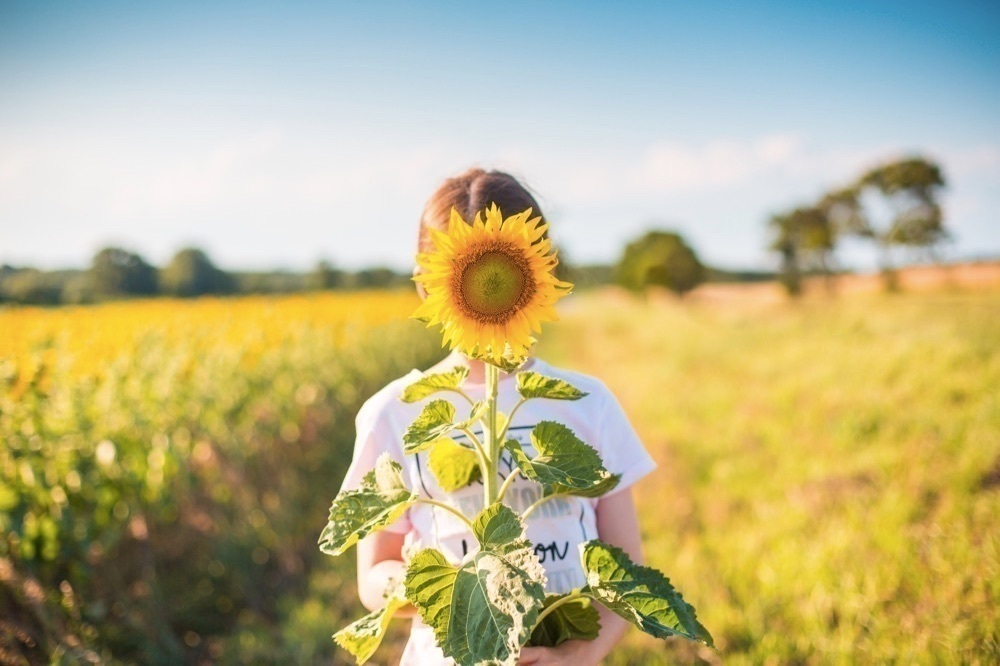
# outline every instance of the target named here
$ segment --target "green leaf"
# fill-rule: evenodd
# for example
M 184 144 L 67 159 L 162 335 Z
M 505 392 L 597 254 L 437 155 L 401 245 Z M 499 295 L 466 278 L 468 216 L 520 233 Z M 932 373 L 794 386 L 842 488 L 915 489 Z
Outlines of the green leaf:
M 405 453 L 415 453 L 429 448 L 440 440 L 445 439 L 451 431 L 467 429 L 482 417 L 488 411 L 488 402 L 484 399 L 473 404 L 469 418 L 464 421 L 455 422 L 455 406 L 448 401 L 439 399 L 429 402 L 414 421 L 407 429 L 403 437 Z
M 482 360 L 495 366 L 505 373 L 511 373 L 515 371 L 527 361 L 527 356 L 514 356 L 507 354 L 498 359 L 484 358 Z
M 405 453 L 414 453 L 428 448 L 436 441 L 447 436 L 454 428 L 455 406 L 446 400 L 437 399 L 428 403 L 410 426 L 406 430 L 403 437 Z
M 518 391 L 523 398 L 543 398 L 565 400 L 577 400 L 590 394 L 574 387 L 566 381 L 556 378 L 549 377 L 533 372 L 525 371 L 517 374 L 517 383 Z
M 607 474 L 601 481 L 594 485 L 584 489 L 577 489 L 557 484 L 553 484 L 544 488 L 544 495 L 571 495 L 592 498 L 601 497 L 609 492 L 618 485 L 621 478 L 621 474 Z
M 495 504 L 486 508 L 478 514 L 473 523 L 473 532 L 479 542 L 482 549 L 487 550 L 505 549 L 511 546 L 519 546 L 522 540 L 526 543 L 523 523 L 510 508 L 502 504 Z
M 548 494 L 554 493 L 589 496 L 599 496 L 616 485 L 620 477 L 609 473 L 604 467 L 601 459 L 596 450 L 579 439 L 567 426 L 551 421 L 540 421 L 531 432 L 531 441 L 538 455 L 529 459 L 517 441 L 513 439 L 508 440 L 505 445 L 526 478 L 537 481 L 550 488 Z
M 334 500 L 329 511 L 329 522 L 320 536 L 319 543 L 322 552 L 332 555 L 339 555 L 369 533 L 381 530 L 399 518 L 417 499 L 417 495 L 408 490 L 403 481 L 400 465 L 391 459 L 388 453 L 383 453 L 377 460 L 375 469 L 366 474 L 359 488 L 341 492 Z
M 414 555 L 408 567 L 405 581 L 407 598 L 416 606 L 424 622 L 433 628 L 438 645 L 461 666 L 476 664 L 515 665 L 521 646 L 528 638 L 544 600 L 544 571 L 524 533 L 523 523 L 511 509 L 500 503 L 485 508 L 474 521 L 474 532 L 481 549 L 456 568 L 436 549 L 424 549 Z
M 512 352 L 510 347 L 505 345 L 504 353 L 498 358 L 494 358 L 492 351 L 488 346 L 485 350 L 477 345 L 468 350 L 462 351 L 468 358 L 473 359 L 480 360 L 496 367 L 502 371 L 509 374 L 515 371 L 529 360 L 527 355 L 515 356 Z
M 472 449 L 461 445 L 449 438 L 437 440 L 429 454 L 429 466 L 442 489 L 447 492 L 453 492 L 468 485 L 481 478 L 481 472 L 477 455 Z
M 593 540 L 581 545 L 581 560 L 589 585 L 583 591 L 592 596 L 617 614 L 651 635 L 660 638 L 677 635 L 714 646 L 712 636 L 697 620 L 695 610 L 670 583 L 669 579 L 656 569 L 635 564 L 620 548 Z
M 488 401 L 484 399 L 476 402 L 472 407 L 470 415 L 468 419 L 460 424 L 456 424 L 456 428 L 464 428 L 470 426 L 480 419 L 487 413 L 489 406 Z
M 554 647 L 570 639 L 593 640 L 597 637 L 601 628 L 599 613 L 586 597 L 580 597 L 562 604 L 550 613 L 537 625 L 532 633 L 529 646 Z M 568 595 L 549 594 L 546 598 L 543 610 Z
M 450 630 L 456 580 L 459 569 L 450 563 L 441 552 L 433 548 L 425 548 L 412 555 L 408 564 L 405 579 L 406 597 L 417 609 L 423 621 L 433 628 L 439 645 L 447 641 Z
M 418 380 L 405 388 L 401 398 L 404 402 L 410 403 L 415 402 L 441 391 L 452 390 L 458 390 L 463 384 L 469 373 L 469 368 L 462 366 L 458 366 L 447 372 L 423 376 Z
M 402 590 L 389 596 L 384 607 L 365 616 L 337 632 L 333 637 L 335 642 L 354 656 L 359 666 L 368 661 L 380 645 L 383 639 L 388 626 L 393 616 L 397 611 L 408 603 Z

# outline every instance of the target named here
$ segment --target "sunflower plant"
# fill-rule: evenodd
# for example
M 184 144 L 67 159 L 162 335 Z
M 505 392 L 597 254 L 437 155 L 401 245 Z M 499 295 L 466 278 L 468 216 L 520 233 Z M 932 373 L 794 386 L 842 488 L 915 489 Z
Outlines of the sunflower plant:
M 591 603 L 598 602 L 646 632 L 660 638 L 678 636 L 712 645 L 712 637 L 698 621 L 694 610 L 660 571 L 634 563 L 621 549 L 594 539 L 580 546 L 580 559 L 587 584 L 565 595 L 545 594 L 546 574 L 525 532 L 525 521 L 539 505 L 563 494 L 597 498 L 615 488 L 620 478 L 606 469 L 597 451 L 560 423 L 541 420 L 531 432 L 533 456 L 506 434 L 514 412 L 528 399 L 577 400 L 588 395 L 562 380 L 519 369 L 525 362 L 542 323 L 556 320 L 555 303 L 570 292 L 573 285 L 555 278 L 556 254 L 545 235 L 546 224 L 528 210 L 505 219 L 496 205 L 478 214 L 470 225 L 453 208 L 447 232 L 432 231 L 433 250 L 416 256 L 422 272 L 413 279 L 423 283 L 427 296 L 413 316 L 442 329 L 445 345 L 485 364 L 485 395 L 478 399 L 464 389 L 467 367 L 424 376 L 403 390 L 402 401 L 423 403 L 422 410 L 403 436 L 404 452 L 430 451 L 437 464 L 431 467 L 443 488 L 453 491 L 481 479 L 485 508 L 476 516 L 466 516 L 458 507 L 422 496 L 405 485 L 401 465 L 384 453 L 356 489 L 342 491 L 334 500 L 319 542 L 323 553 L 340 555 L 362 538 L 391 524 L 415 503 L 425 502 L 452 513 L 464 522 L 478 544 L 459 562 L 449 561 L 441 551 L 430 547 L 409 554 L 405 578 L 386 591 L 386 605 L 339 631 L 333 638 L 361 664 L 373 656 L 394 614 L 409 602 L 433 630 L 438 646 L 460 666 L 479 664 L 515 664 L 523 645 L 555 646 L 569 639 L 594 639 L 599 633 L 599 614 Z M 542 484 L 543 497 L 519 515 L 502 501 L 517 475 Z M 505 415 L 498 407 L 499 373 L 515 372 L 520 401 Z M 504 479 L 497 470 L 503 450 L 507 450 L 517 467 Z M 469 413 L 461 415 L 453 402 L 437 396 L 443 393 L 457 394 Z M 449 436 L 454 433 L 465 435 L 461 443 Z

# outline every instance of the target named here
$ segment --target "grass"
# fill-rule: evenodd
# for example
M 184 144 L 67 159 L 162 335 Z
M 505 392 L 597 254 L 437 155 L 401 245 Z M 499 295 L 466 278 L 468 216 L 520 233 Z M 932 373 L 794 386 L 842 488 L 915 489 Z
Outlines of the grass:
M 561 322 L 545 329 L 539 353 L 550 362 L 598 376 L 615 392 L 660 467 L 635 488 L 648 562 L 671 576 L 716 638 L 717 652 L 682 641 L 655 641 L 633 630 L 607 664 L 712 663 L 999 663 L 1000 651 L 1000 291 L 868 294 L 790 304 L 771 299 L 722 304 L 631 298 L 610 290 L 568 298 Z M 362 614 L 354 582 L 354 556 L 321 557 L 314 542 L 350 457 L 354 416 L 363 399 L 413 366 L 426 367 L 442 355 L 437 337 L 404 318 L 416 301 L 408 293 L 134 302 L 84 308 L 0 310 L 0 404 L 0 640 L 0 663 L 64 663 L 83 653 L 113 663 L 344 663 L 329 635 Z M 396 622 L 373 663 L 395 663 L 405 640 L 407 623 Z M 99 448 L 112 441 L 119 465 L 99 464 Z
M 549 361 L 598 376 L 616 393 L 660 467 L 635 488 L 648 563 L 666 572 L 690 600 L 716 638 L 718 651 L 692 648 L 687 642 L 657 642 L 633 631 L 607 664 L 636 664 L 675 662 L 776 663 L 997 663 L 1000 652 L 1000 293 L 988 292 L 854 297 L 792 304 L 751 304 L 724 307 L 679 303 L 664 296 L 641 300 L 609 292 L 575 297 L 561 321 L 544 336 L 540 354 Z

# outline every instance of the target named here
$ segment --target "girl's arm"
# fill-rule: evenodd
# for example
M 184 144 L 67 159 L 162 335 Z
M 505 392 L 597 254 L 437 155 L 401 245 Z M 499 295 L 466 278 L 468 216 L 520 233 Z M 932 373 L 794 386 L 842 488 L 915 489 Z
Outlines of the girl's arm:
M 405 565 L 402 559 L 402 547 L 406 536 L 385 531 L 381 531 L 370 535 L 357 543 L 357 572 L 359 596 L 362 603 L 368 610 L 372 611 L 384 607 L 386 591 L 405 576 Z M 397 611 L 397 616 L 405 617 L 414 615 L 415 609 L 412 605 L 408 604 Z
M 626 621 L 603 606 L 595 603 L 600 616 L 602 628 L 597 638 L 593 641 L 575 640 L 568 641 L 555 648 L 525 648 L 518 663 L 522 665 L 546 666 L 564 664 L 579 666 L 597 665 L 607 655 L 622 638 L 628 626 Z M 622 548 L 635 563 L 643 564 L 639 525 L 630 487 L 599 500 L 596 510 L 598 534 L 602 541 Z

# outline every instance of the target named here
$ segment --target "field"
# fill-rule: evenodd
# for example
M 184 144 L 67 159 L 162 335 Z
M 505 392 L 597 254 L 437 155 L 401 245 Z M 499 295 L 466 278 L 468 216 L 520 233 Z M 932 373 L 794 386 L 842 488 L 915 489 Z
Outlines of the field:
M 654 642 L 633 631 L 608 663 L 996 663 L 1000 656 L 1000 293 L 987 289 L 896 294 L 860 293 L 793 304 L 770 299 L 681 302 L 655 294 L 641 301 L 610 290 L 569 298 L 560 323 L 546 330 L 538 353 L 549 361 L 599 376 L 616 392 L 661 468 L 636 487 L 647 559 L 674 579 L 717 639 L 718 653 L 679 641 Z M 142 662 L 147 663 L 342 663 L 328 636 L 359 613 L 350 559 L 320 556 L 314 542 L 350 456 L 354 414 L 364 397 L 410 368 L 428 366 L 442 354 L 436 336 L 404 320 L 416 301 L 408 294 L 359 294 L 189 302 L 149 301 L 76 309 L 0 311 L 0 438 L 0 603 L 0 663 Z M 384 664 L 400 649 L 405 627 L 401 624 L 374 660 Z
M 682 586 L 719 642 L 720 654 L 690 654 L 682 643 L 665 649 L 634 632 L 615 663 L 662 663 L 669 659 L 771 663 L 996 663 L 1000 658 L 1000 325 L 1000 295 L 970 292 L 812 300 L 800 305 L 732 305 L 724 310 L 682 306 L 668 299 L 644 304 L 612 297 L 578 301 L 556 335 L 545 340 L 544 356 L 600 375 L 619 396 L 662 468 L 636 487 L 648 559 Z
M 392 377 L 439 358 L 440 342 L 405 318 L 417 301 L 408 293 L 116 303 L 90 308 L 11 310 L 0 314 L 0 436 L 5 442 L 0 458 L 0 663 L 248 663 L 329 662 L 333 654 L 332 630 L 358 614 L 350 559 L 335 561 L 320 554 L 315 541 L 351 456 L 354 416 L 362 401 Z

